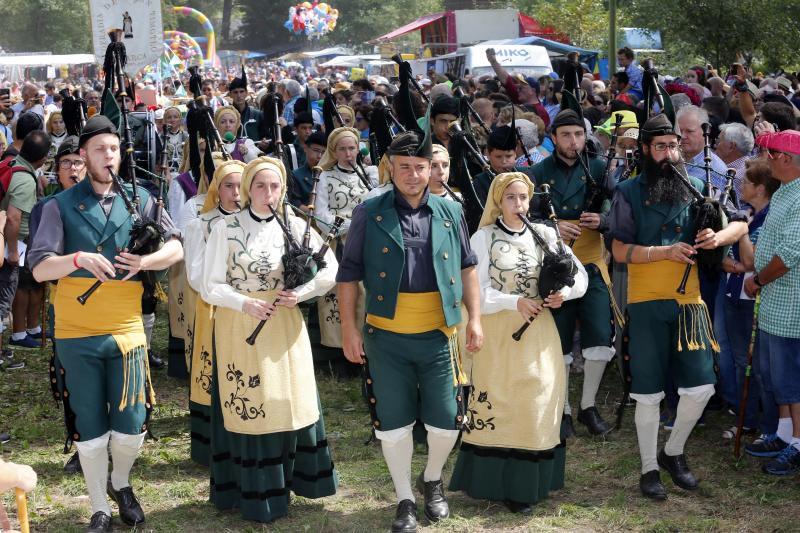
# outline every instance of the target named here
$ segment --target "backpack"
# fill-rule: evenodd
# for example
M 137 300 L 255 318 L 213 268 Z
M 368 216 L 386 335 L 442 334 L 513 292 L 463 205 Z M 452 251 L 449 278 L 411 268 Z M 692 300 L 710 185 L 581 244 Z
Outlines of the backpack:
M 8 156 L 1 161 L 0 162 L 0 202 L 1 204 L 7 192 L 14 173 L 19 172 L 26 172 L 37 182 L 36 175 L 27 167 L 20 165 L 14 165 L 17 156 Z

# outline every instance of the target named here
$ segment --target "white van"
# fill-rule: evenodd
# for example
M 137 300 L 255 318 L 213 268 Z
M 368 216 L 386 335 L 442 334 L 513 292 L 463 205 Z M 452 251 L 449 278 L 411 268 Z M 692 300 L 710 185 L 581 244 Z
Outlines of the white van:
M 494 47 L 498 61 L 509 73 L 520 73 L 526 76 L 538 77 L 549 74 L 553 71 L 548 52 L 544 47 L 535 45 L 489 44 L 481 44 L 460 48 L 452 53 L 428 59 L 414 60 L 409 62 L 415 75 L 425 75 L 432 67 L 438 74 L 451 73 L 462 78 L 467 70 L 474 77 L 478 77 L 488 74 L 493 76 L 494 72 L 486 57 L 486 50 Z

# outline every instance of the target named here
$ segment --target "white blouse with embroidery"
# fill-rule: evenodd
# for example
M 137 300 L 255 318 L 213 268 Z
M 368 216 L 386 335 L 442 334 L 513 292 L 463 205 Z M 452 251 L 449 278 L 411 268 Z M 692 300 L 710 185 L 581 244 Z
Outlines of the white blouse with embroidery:
M 342 170 L 338 165 L 331 169 L 320 173 L 320 180 L 318 184 L 315 206 L 315 215 L 323 229 L 326 233 L 333 223 L 335 216 L 343 217 L 345 221 L 339 234 L 344 235 L 348 231 L 353 210 L 368 197 L 368 190 L 355 172 Z M 378 186 L 378 169 L 374 166 L 366 166 L 365 168 L 374 191 Z
M 497 223 L 480 228 L 470 239 L 471 245 L 478 258 L 478 274 L 481 293 L 481 313 L 490 314 L 505 310 L 516 310 L 519 298 L 525 297 L 541 301 L 538 292 L 538 279 L 544 255 L 542 250 L 534 240 L 527 228 L 519 233 L 502 226 L 502 219 L 498 219 Z M 585 294 L 588 284 L 588 276 L 582 264 L 574 255 L 569 247 L 564 246 L 579 269 L 575 277 L 575 284 L 571 287 L 565 287 L 560 291 L 565 300 L 580 298 Z M 556 251 L 557 239 L 555 230 L 543 224 L 533 224 L 534 229 L 547 243 L 551 250 Z
M 286 250 L 285 236 L 274 217 L 257 220 L 247 208 L 240 212 L 217 221 L 213 226 L 205 248 L 203 263 L 201 294 L 203 299 L 213 305 L 222 306 L 241 311 L 249 293 L 279 290 L 283 289 L 283 271 L 282 258 Z M 325 256 L 326 266 L 318 272 L 314 279 L 295 289 L 299 302 L 323 295 L 335 286 L 335 276 L 338 266 L 334 253 L 329 249 Z M 302 243 L 305 221 L 290 215 L 291 231 L 298 243 Z M 311 250 L 318 251 L 323 243 L 321 238 L 312 228 L 311 235 Z

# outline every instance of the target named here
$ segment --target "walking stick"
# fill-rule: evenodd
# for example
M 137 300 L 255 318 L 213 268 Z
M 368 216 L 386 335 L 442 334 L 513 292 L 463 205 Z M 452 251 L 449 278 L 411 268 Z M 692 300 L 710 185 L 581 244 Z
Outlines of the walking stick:
M 20 523 L 20 529 L 21 533 L 30 533 L 27 505 L 27 499 L 25 491 L 19 488 L 15 489 L 18 519 Z
M 748 350 L 745 371 L 745 376 L 742 388 L 742 394 L 739 402 L 737 426 L 735 438 L 734 451 L 734 455 L 737 459 L 741 457 L 741 444 L 744 422 L 749 391 L 749 387 L 751 375 L 753 354 L 758 327 L 758 318 L 761 296 L 759 291 L 756 296 L 755 300 L 752 325 L 751 334 Z

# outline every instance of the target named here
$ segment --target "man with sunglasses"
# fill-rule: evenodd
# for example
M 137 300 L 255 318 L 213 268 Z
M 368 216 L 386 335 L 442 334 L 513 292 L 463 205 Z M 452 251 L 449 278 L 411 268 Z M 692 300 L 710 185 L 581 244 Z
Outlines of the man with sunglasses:
M 751 297 L 761 290 L 761 304 L 758 316 L 762 386 L 772 391 L 780 408 L 779 433 L 782 425 L 791 426 L 791 441 L 769 462 L 762 466 L 763 472 L 774 475 L 785 475 L 800 472 L 800 295 L 800 222 L 800 134 L 796 129 L 759 135 L 756 141 L 767 158 L 773 175 L 781 184 L 771 200 L 769 212 L 760 233 L 755 254 L 755 275 L 745 281 L 745 292 Z M 784 416 L 788 409 L 789 417 Z

